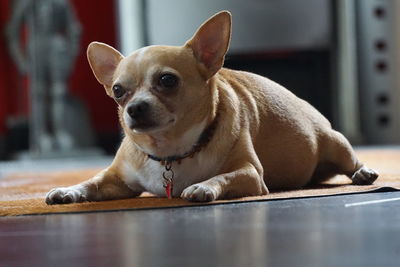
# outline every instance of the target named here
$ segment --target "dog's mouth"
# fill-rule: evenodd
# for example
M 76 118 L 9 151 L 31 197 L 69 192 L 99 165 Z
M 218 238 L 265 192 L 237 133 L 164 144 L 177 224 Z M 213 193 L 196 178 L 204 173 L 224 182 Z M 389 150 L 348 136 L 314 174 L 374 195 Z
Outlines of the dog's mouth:
M 165 123 L 157 123 L 153 121 L 139 121 L 131 120 L 131 121 L 128 126 L 129 126 L 129 128 L 135 132 L 142 133 L 159 131 L 163 130 L 174 123 L 175 123 L 175 119 L 173 118 Z
M 129 128 L 136 131 L 145 131 L 149 129 L 157 127 L 157 126 L 158 125 L 153 122 L 145 122 L 131 121 L 129 124 Z

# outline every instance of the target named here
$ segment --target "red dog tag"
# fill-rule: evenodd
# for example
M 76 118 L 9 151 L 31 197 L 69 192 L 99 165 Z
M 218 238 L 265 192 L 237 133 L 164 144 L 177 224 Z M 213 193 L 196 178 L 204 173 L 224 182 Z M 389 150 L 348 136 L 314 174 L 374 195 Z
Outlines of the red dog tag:
M 166 191 L 166 195 L 168 199 L 172 199 L 173 189 L 173 183 L 174 173 L 172 170 L 172 163 L 170 162 L 166 162 L 165 166 L 165 170 L 163 173 L 163 178 L 164 180 L 163 185 Z
M 170 182 L 167 182 L 165 188 L 166 191 L 166 195 L 168 199 L 172 199 L 173 184 L 171 180 Z

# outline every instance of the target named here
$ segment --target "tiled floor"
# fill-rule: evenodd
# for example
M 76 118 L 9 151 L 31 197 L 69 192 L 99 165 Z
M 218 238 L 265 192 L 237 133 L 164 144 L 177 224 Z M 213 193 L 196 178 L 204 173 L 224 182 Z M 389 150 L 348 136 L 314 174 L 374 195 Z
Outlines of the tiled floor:
M 353 266 L 400 266 L 400 191 L 354 195 L 224 205 L 167 209 L 56 215 L 0 218 L 0 266 Z

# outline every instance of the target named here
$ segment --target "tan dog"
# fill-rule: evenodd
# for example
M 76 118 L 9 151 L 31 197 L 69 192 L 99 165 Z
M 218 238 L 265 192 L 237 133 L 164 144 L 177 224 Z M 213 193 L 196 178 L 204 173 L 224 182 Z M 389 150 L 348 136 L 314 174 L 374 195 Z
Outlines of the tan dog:
M 87 53 L 90 65 L 98 81 L 105 87 L 107 94 L 119 104 L 119 117 L 125 136 L 112 164 L 92 179 L 74 186 L 53 189 L 48 193 L 45 201 L 49 204 L 108 200 L 135 197 L 146 191 L 162 196 L 170 195 L 193 201 L 211 201 L 217 199 L 267 194 L 269 189 L 296 189 L 313 182 L 324 180 L 336 174 L 345 174 L 352 178 L 354 184 L 370 184 L 379 176 L 376 172 L 363 166 L 357 159 L 348 141 L 339 133 L 333 130 L 329 122 L 313 107 L 273 81 L 247 72 L 229 70 L 222 67 L 229 44 L 231 32 L 231 14 L 225 11 L 217 14 L 202 25 L 193 37 L 183 47 L 153 46 L 142 48 L 125 57 L 108 45 L 95 42 L 89 45 Z

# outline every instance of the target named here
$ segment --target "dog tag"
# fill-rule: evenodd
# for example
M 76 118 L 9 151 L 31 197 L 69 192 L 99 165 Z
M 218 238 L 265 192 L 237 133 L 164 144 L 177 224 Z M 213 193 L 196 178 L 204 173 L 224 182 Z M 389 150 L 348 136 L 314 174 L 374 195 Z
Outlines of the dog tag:
M 173 183 L 174 173 L 172 170 L 172 163 L 170 162 L 166 162 L 165 166 L 165 170 L 162 175 L 164 180 L 163 185 L 166 191 L 166 195 L 168 199 L 172 199 L 173 189 Z
M 172 182 L 167 182 L 166 187 L 165 185 L 166 194 L 168 199 L 172 199 L 172 194 L 173 186 Z

